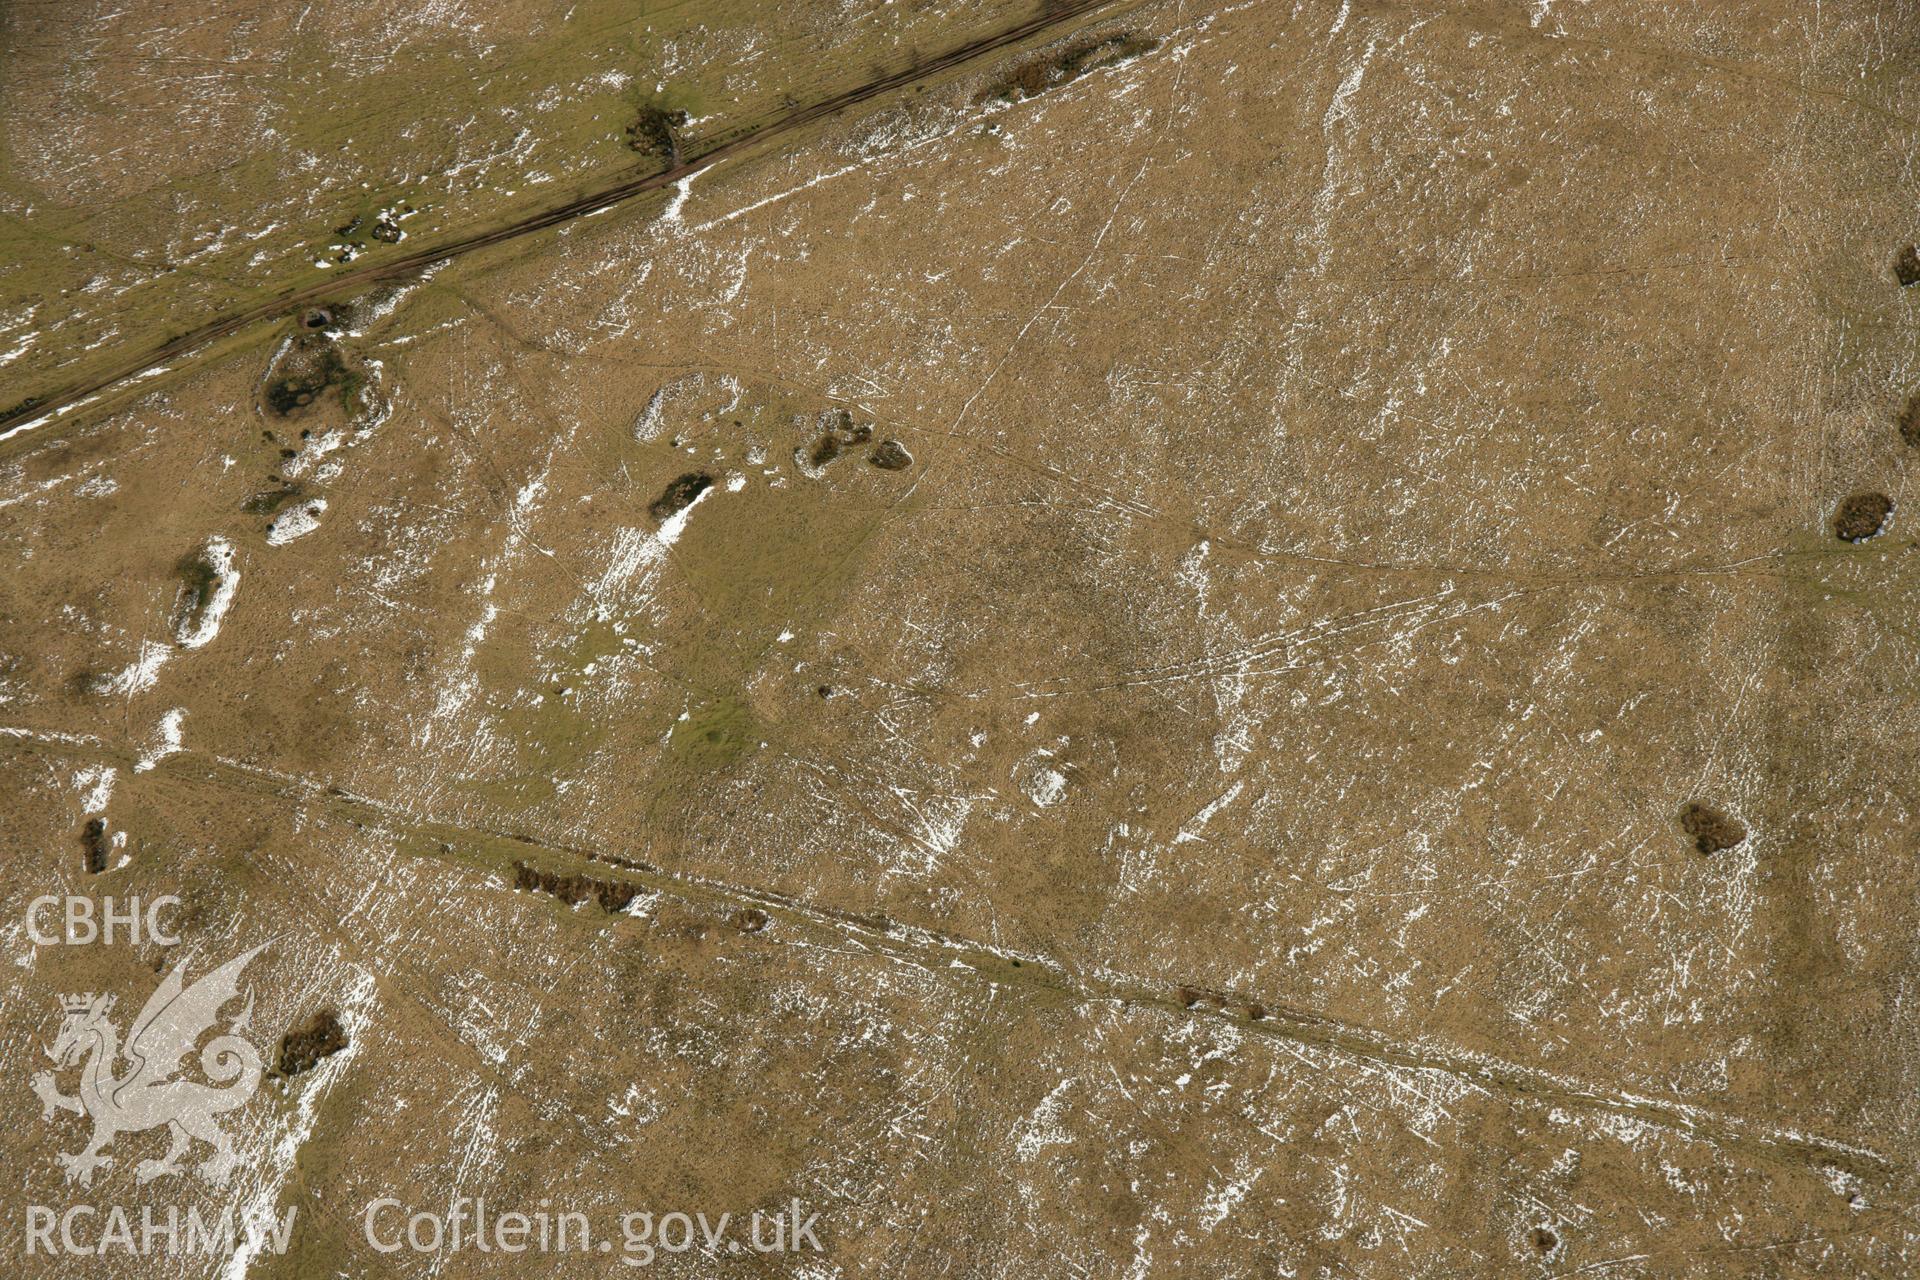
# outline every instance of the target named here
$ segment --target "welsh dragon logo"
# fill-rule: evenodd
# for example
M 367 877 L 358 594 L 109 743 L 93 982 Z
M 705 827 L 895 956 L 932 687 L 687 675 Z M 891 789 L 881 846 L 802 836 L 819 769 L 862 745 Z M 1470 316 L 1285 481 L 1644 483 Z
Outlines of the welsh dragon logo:
M 53 1045 L 45 1050 L 59 1072 L 83 1063 L 77 1095 L 60 1094 L 53 1071 L 39 1071 L 30 1082 L 48 1119 L 59 1109 L 90 1117 L 95 1128 L 82 1151 L 57 1156 L 68 1181 L 89 1187 L 96 1169 L 113 1161 L 104 1151 L 117 1135 L 167 1126 L 172 1143 L 163 1158 L 143 1160 L 135 1169 L 138 1183 L 181 1172 L 180 1162 L 196 1139 L 214 1148 L 197 1168 L 208 1181 L 223 1186 L 236 1160 L 231 1144 L 214 1119 L 245 1104 L 257 1090 L 262 1074 L 261 1058 L 253 1045 L 234 1033 L 248 1025 L 253 1000 L 197 1055 L 201 1070 L 213 1084 L 177 1079 L 185 1060 L 206 1031 L 217 1027 L 221 1008 L 237 997 L 240 974 L 266 944 L 261 944 L 188 985 L 183 984 L 184 965 L 175 967 L 154 991 L 132 1023 L 124 1049 L 111 1016 L 115 997 L 90 993 L 61 997 L 65 1016 Z M 128 1065 L 123 1074 L 115 1074 L 122 1057 Z

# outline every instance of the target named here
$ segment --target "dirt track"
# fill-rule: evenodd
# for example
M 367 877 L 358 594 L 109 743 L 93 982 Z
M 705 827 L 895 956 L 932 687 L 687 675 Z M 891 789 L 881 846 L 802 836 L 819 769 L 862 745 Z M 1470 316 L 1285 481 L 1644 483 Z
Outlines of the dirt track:
M 322 300 L 349 295 L 373 284 L 405 278 L 435 263 L 561 225 L 694 176 L 720 162 L 840 112 L 960 67 L 1095 13 L 1124 7 L 1114 0 L 1068 0 L 1034 18 L 944 52 L 901 71 L 874 79 L 840 94 L 799 107 L 703 151 L 697 151 L 665 169 L 605 187 L 498 228 L 458 237 L 298 289 L 207 321 L 131 359 L 111 371 L 18 404 L 0 414 L 0 446 L 50 415 L 60 413 L 133 377 L 259 322 Z

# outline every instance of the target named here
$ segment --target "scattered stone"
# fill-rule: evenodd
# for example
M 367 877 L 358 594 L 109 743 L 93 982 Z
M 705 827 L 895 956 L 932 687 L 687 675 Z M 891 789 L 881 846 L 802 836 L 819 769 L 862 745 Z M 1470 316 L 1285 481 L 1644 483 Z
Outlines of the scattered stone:
M 292 1077 L 311 1069 L 322 1061 L 346 1048 L 349 1042 L 336 1014 L 331 1010 L 321 1010 L 300 1026 L 289 1031 L 282 1037 L 276 1073 L 282 1077 Z
M 1857 543 L 1871 538 L 1880 533 L 1893 510 L 1894 503 L 1887 495 L 1875 492 L 1852 495 L 1843 501 L 1835 511 L 1832 522 L 1833 533 L 1842 541 Z
M 674 515 L 690 506 L 698 497 L 712 486 L 714 482 L 711 476 L 704 473 L 692 472 L 681 475 L 670 482 L 660 496 L 648 508 L 649 515 L 657 523 L 663 523 Z
M 764 911 L 758 908 L 744 908 L 735 912 L 731 918 L 733 925 L 743 933 L 758 933 L 766 929 L 771 922 L 770 916 Z
M 591 877 L 579 873 L 568 875 L 541 870 L 524 861 L 516 861 L 514 886 L 517 890 L 544 892 L 572 906 L 591 900 L 598 902 L 602 909 L 610 913 L 624 910 L 641 891 L 635 886 Z
M 880 442 L 869 454 L 868 461 L 877 468 L 888 471 L 898 471 L 906 469 L 912 462 L 911 454 L 897 440 L 887 439 Z
M 1737 847 L 1745 841 L 1748 834 L 1747 829 L 1736 819 L 1723 811 L 1701 802 L 1689 802 L 1680 812 L 1679 819 L 1682 829 L 1694 842 L 1696 848 L 1700 853 L 1709 855 Z
M 638 154 L 664 156 L 674 165 L 679 164 L 681 156 L 678 131 L 689 123 L 689 115 L 683 110 L 669 110 L 651 105 L 643 108 L 638 119 L 626 129 L 629 147 Z

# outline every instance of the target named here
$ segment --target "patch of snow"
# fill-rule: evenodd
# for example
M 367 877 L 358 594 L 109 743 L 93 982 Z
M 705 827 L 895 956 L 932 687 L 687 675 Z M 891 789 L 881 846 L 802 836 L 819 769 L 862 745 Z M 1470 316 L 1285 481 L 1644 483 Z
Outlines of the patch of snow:
M 31 349 L 38 335 L 38 331 L 30 331 L 21 336 L 17 344 L 5 351 L 0 353 L 0 366 L 4 366 L 14 361 Z
M 663 521 L 656 536 L 657 540 L 662 547 L 670 547 L 676 542 L 683 532 L 692 512 L 715 490 L 710 486 L 698 494 L 684 507 Z
M 106 691 L 115 695 L 131 696 L 151 688 L 156 681 L 159 671 L 175 650 L 169 645 L 143 640 L 138 658 L 106 683 Z
M 1066 1108 L 1062 1095 L 1075 1081 L 1075 1077 L 1066 1077 L 1034 1109 L 1017 1128 L 1018 1136 L 1015 1143 L 1016 1154 L 1022 1161 L 1031 1160 L 1047 1146 L 1071 1145 L 1073 1140 L 1060 1123 Z
M 1264 1168 L 1256 1168 L 1238 1179 L 1210 1189 L 1202 1204 L 1199 1219 L 1203 1227 L 1210 1232 L 1219 1225 L 1245 1197 L 1247 1193 L 1264 1172 Z
M 150 771 L 160 760 L 183 749 L 182 727 L 186 712 L 185 708 L 175 707 L 165 713 L 158 725 L 155 744 L 146 751 L 133 767 L 135 773 Z
M 311 533 L 319 527 L 319 517 L 328 508 L 325 499 L 315 498 L 289 510 L 278 517 L 267 527 L 266 540 L 269 546 L 280 546 Z
M 1174 840 L 1175 845 L 1203 839 L 1200 833 L 1217 813 L 1239 796 L 1244 786 L 1244 782 L 1235 782 L 1232 786 L 1199 811 L 1180 829 Z
M 661 222 L 677 225 L 682 225 L 681 211 L 689 196 L 694 174 L 678 179 L 674 185 L 676 194 L 669 202 L 661 216 Z
M 1056 804 L 1063 798 L 1067 781 L 1065 774 L 1059 770 L 1050 766 L 1037 769 L 1022 782 L 1022 790 L 1036 807 L 1047 808 Z
M 72 781 L 76 789 L 82 791 L 82 811 L 87 814 L 98 814 L 104 812 L 110 800 L 117 773 L 112 766 L 89 766 L 75 772 Z

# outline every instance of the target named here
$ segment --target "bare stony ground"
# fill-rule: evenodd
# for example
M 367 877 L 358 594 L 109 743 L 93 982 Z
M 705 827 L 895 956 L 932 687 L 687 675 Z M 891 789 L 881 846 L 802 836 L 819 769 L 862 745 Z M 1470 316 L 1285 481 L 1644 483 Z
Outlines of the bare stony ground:
M 10 43 L 0 353 L 27 337 L 0 460 L 0 833 L 12 855 L 0 923 L 0 1087 L 14 1099 L 0 1244 L 22 1276 L 466 1277 L 625 1274 L 624 1214 L 816 1213 L 820 1250 L 659 1250 L 647 1270 L 696 1277 L 1900 1277 L 1920 1271 L 1920 1017 L 1914 997 L 1920 586 L 1906 480 L 1920 432 L 1917 23 L 1911 3 L 1160 3 L 1061 10 L 1043 30 L 941 61 L 1041 13 L 1004 6 L 585 14 L 404 2 L 378 11 L 423 44 L 412 87 L 359 11 L 165 13 L 144 57 L 209 43 L 391 79 L 379 118 L 438 150 L 373 149 L 314 182 L 443 191 L 421 228 L 509 227 L 548 201 L 531 173 L 665 175 L 631 197 L 407 271 L 303 257 L 337 210 L 283 181 L 292 151 L 234 142 L 260 170 L 218 190 L 193 177 L 237 161 L 159 146 L 179 200 L 232 226 L 304 217 L 276 257 L 218 257 L 218 287 L 154 278 L 126 295 L 132 324 L 84 360 L 65 335 L 105 330 L 114 306 L 33 256 L 83 218 L 118 223 L 123 256 L 166 251 L 185 226 L 94 123 L 63 135 L 31 112 L 100 110 L 92 42 L 82 8 L 0 8 Z M 35 1073 L 86 1093 L 80 1058 L 49 1060 L 72 993 L 112 993 L 123 1037 L 155 987 L 260 948 L 218 1022 L 257 1046 L 267 1078 L 221 1121 L 235 1164 L 140 1179 L 165 1131 L 124 1131 L 84 1187 L 65 1165 L 107 1108 L 42 1113 Z M 32 1214 L 79 1206 L 297 1214 L 287 1244 L 214 1257 L 29 1251 Z M 582 1212 L 608 1252 L 386 1251 L 412 1209 L 447 1215 L 466 1196 L 500 1212 Z M 171 896 L 174 943 L 36 943 L 34 899 Z M 494 145 L 463 94 L 505 113 L 555 91 L 538 144 L 456 199 L 450 157 Z M 181 329 L 287 299 L 137 380 L 87 384 L 158 341 L 141 307 Z M 206 99 L 172 72 L 148 85 L 155 111 L 283 111 L 284 83 Z M 550 42 L 518 81 L 428 93 L 513 40 L 509 17 Z M 567 96 L 604 44 L 647 95 Z M 677 117 L 674 77 L 731 97 Z M 347 90 L 303 128 L 354 131 Z M 838 111 L 788 124 L 809 103 L 885 83 Z

